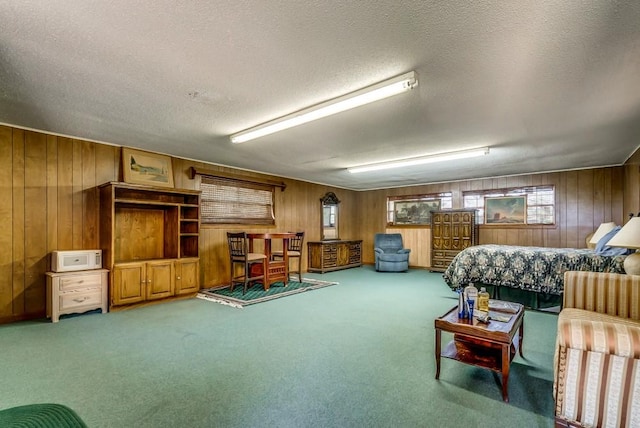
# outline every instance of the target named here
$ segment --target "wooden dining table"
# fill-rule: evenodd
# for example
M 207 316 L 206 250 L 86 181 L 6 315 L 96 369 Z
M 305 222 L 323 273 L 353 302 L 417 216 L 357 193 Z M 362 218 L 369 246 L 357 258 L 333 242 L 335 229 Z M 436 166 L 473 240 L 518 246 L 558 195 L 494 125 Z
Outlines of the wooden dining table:
M 285 286 L 287 285 L 289 270 L 289 261 L 287 251 L 289 239 L 296 237 L 296 233 L 284 232 L 277 232 L 273 233 L 246 233 L 249 240 L 249 252 L 254 252 L 254 240 L 264 240 L 264 252 L 267 262 L 267 270 L 264 274 L 264 289 L 268 290 L 271 284 L 275 282 L 282 281 Z M 279 260 L 272 260 L 272 240 L 282 240 L 283 258 Z M 255 268 L 261 268 L 259 264 L 254 264 Z

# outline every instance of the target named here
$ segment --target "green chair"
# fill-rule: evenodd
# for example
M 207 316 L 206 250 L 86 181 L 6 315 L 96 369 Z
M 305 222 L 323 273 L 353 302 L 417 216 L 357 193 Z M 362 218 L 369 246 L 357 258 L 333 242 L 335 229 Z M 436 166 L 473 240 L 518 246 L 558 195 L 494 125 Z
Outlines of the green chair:
M 0 427 L 42 428 L 87 428 L 87 426 L 77 414 L 73 410 L 66 406 L 59 404 L 43 403 L 45 404 L 34 404 L 26 405 L 0 410 Z

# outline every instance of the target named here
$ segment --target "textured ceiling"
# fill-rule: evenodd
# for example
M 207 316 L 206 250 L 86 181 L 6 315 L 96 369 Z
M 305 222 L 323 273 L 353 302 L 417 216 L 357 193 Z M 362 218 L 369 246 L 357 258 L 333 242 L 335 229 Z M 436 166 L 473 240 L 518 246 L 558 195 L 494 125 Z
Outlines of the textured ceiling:
M 640 145 L 640 1 L 595 0 L 591 1 L 541 0 L 471 2 L 467 0 L 435 1 L 342 1 L 320 0 L 278 1 L 217 1 L 157 0 L 148 2 L 77 0 L 54 1 L 0 0 L 0 123 L 175 155 L 180 157 L 359 190 L 484 177 L 622 164 Z M 419 86 L 408 93 L 240 145 L 230 144 L 229 134 L 412 70 L 418 72 Z M 347 167 L 390 159 L 489 145 L 489 157 L 353 175 L 345 171 Z

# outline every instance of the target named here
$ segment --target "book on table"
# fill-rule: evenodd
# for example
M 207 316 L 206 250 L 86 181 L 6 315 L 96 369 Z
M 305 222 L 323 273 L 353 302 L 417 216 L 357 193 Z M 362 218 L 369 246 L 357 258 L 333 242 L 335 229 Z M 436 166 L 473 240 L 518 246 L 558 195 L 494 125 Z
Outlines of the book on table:
M 489 310 L 493 312 L 501 312 L 514 314 L 518 312 L 520 308 L 519 304 L 504 301 L 496 300 L 489 300 Z

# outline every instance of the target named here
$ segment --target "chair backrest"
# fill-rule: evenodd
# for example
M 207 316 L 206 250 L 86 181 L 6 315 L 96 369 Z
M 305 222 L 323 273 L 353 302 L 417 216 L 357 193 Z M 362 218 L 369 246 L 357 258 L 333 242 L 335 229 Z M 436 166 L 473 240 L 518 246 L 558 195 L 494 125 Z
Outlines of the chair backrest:
M 247 238 L 246 232 L 239 232 L 237 233 L 227 232 L 228 247 L 231 258 L 242 258 L 246 257 L 248 253 L 248 249 Z
M 288 244 L 288 251 L 297 251 L 301 253 L 303 244 L 305 232 L 297 232 L 295 237 L 289 239 Z
M 401 249 L 403 249 L 403 242 L 401 233 L 396 233 L 388 234 L 380 233 L 375 235 L 374 243 L 374 247 L 382 249 L 384 253 L 389 252 L 396 252 Z
M 566 271 L 564 275 L 563 308 L 574 308 L 587 310 L 609 315 L 640 320 L 640 276 L 623 274 L 585 271 Z

